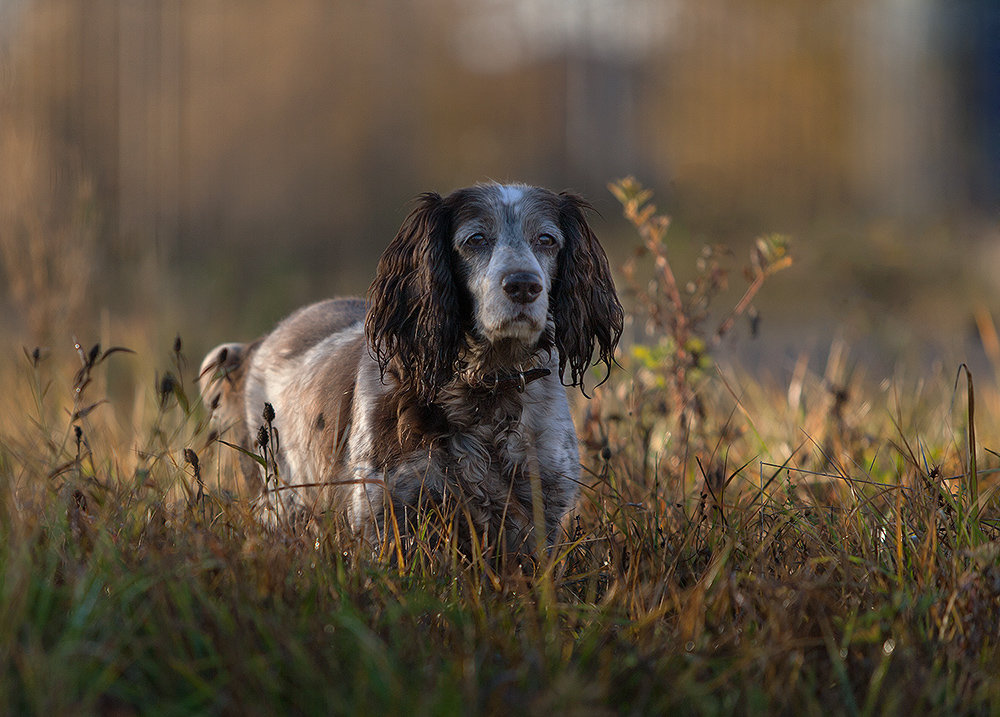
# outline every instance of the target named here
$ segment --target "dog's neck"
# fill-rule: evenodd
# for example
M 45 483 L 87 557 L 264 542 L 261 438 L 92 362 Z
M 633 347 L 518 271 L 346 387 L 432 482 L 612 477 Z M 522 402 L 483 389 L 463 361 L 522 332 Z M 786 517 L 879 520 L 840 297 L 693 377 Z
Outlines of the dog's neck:
M 456 368 L 456 377 L 461 384 L 473 390 L 494 393 L 510 391 L 522 392 L 528 384 L 549 375 L 551 371 L 544 366 L 550 358 L 553 344 L 549 330 L 533 345 L 511 339 L 498 342 L 490 342 L 468 336 L 465 348 L 460 355 Z
M 394 392 L 417 402 L 432 410 L 448 405 L 470 402 L 476 406 L 479 413 L 489 413 L 497 406 L 508 403 L 507 398 L 515 403 L 510 406 L 516 415 L 520 409 L 520 396 L 530 384 L 552 374 L 550 366 L 555 349 L 554 332 L 551 324 L 533 346 L 514 339 L 493 343 L 470 333 L 466 335 L 464 343 L 453 366 L 450 379 L 435 388 L 430 396 L 420 396 L 413 371 L 402 364 L 399 358 L 394 358 L 386 373 L 394 378 L 396 386 Z
M 496 373 L 467 379 L 468 386 L 474 390 L 490 393 L 497 393 L 509 391 L 523 392 L 528 384 L 551 374 L 551 370 L 543 367 L 536 367 L 510 373 Z

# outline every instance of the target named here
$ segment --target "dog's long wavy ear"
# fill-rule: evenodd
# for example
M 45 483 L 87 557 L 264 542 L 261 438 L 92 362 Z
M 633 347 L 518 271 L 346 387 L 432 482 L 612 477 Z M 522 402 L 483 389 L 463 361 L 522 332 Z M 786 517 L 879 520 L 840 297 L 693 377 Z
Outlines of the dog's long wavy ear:
M 559 255 L 556 279 L 554 286 L 554 310 L 556 341 L 560 356 L 560 376 L 563 381 L 566 367 L 570 368 L 570 385 L 583 387 L 584 374 L 591 364 L 596 346 L 598 355 L 593 364 L 604 363 L 609 375 L 614 352 L 623 330 L 624 313 L 616 293 L 607 257 L 597 238 L 587 222 L 585 212 L 593 209 L 585 200 L 573 194 L 561 193 L 560 223 L 565 243 Z
M 451 373 L 458 353 L 461 336 L 458 292 L 454 279 L 450 243 L 451 213 L 439 194 L 428 193 L 420 196 L 418 202 L 380 258 L 375 278 L 367 294 L 366 334 L 372 354 L 384 375 L 390 363 L 403 383 L 415 388 L 422 399 L 429 401 Z

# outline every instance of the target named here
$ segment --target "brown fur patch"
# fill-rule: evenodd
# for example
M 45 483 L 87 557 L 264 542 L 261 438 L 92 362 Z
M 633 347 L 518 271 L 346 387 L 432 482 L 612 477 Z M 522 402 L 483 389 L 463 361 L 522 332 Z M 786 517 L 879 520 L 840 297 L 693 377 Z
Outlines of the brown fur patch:
M 374 429 L 377 436 L 375 458 L 377 465 L 387 467 L 397 464 L 405 456 L 419 449 L 427 449 L 439 438 L 448 432 L 449 425 L 443 408 L 437 404 L 420 401 L 412 390 L 399 388 L 380 397 L 374 408 Z
M 345 434 L 350 424 L 356 381 L 356 371 L 357 363 L 362 353 L 368 349 L 363 333 L 359 333 L 356 339 L 346 345 L 338 352 L 337 361 L 326 367 L 316 384 L 312 405 L 303 409 L 311 411 L 316 417 L 313 421 L 314 435 L 310 443 L 318 438 L 318 447 L 328 455 L 333 464 L 339 464 L 346 447 L 346 439 Z

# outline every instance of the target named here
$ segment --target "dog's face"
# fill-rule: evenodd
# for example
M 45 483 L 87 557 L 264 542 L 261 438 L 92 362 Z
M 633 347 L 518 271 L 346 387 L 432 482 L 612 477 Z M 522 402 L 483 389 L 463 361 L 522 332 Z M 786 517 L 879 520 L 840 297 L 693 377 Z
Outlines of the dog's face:
M 565 242 L 559 223 L 558 208 L 554 195 L 544 190 L 523 186 L 488 185 L 469 189 L 469 196 L 456 213 L 451 241 L 456 263 L 456 273 L 471 296 L 475 329 L 487 342 L 498 343 L 506 340 L 531 345 L 536 344 L 544 331 L 549 317 L 549 297 L 556 274 L 558 255 Z
M 495 355 L 508 358 L 514 371 L 529 351 L 556 348 L 561 379 L 580 386 L 594 354 L 609 368 L 623 325 L 623 313 L 614 288 L 607 258 L 585 217 L 589 205 L 578 196 L 528 186 L 487 184 L 461 189 L 445 197 L 432 193 L 424 194 L 381 257 L 368 297 L 366 331 L 372 352 L 384 372 L 391 363 L 399 380 L 411 386 L 427 401 L 456 374 L 464 350 L 480 342 L 502 347 Z

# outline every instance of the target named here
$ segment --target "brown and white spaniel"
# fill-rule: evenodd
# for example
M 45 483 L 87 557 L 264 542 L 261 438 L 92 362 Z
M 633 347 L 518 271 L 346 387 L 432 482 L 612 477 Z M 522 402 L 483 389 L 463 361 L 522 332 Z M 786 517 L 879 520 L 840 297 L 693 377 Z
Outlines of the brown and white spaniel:
M 261 453 L 258 437 L 265 403 L 274 407 L 270 433 L 276 477 L 262 486 L 262 504 L 268 513 L 337 510 L 357 532 L 377 541 L 385 531 L 411 532 L 428 510 L 453 505 L 452 515 L 482 538 L 520 552 L 533 546 L 533 499 L 540 499 L 547 545 L 557 540 L 562 519 L 577 498 L 580 473 L 577 439 L 564 385 L 581 387 L 592 360 L 609 370 L 624 321 L 606 256 L 584 215 L 590 206 L 578 196 L 522 185 L 485 184 L 459 190 L 446 197 L 425 193 L 381 257 L 367 299 L 337 298 L 299 309 L 254 344 L 222 344 L 205 356 L 200 379 L 202 395 L 220 429 L 230 429 L 247 450 Z

